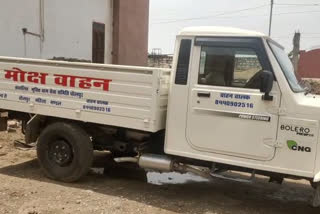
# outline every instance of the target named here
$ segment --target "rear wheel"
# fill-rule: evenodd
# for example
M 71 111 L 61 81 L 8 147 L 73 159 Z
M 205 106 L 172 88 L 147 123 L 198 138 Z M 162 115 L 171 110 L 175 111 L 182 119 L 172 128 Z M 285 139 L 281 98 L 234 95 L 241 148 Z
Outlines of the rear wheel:
M 37 146 L 37 154 L 40 165 L 47 177 L 56 180 L 66 182 L 73 182 L 78 180 L 82 177 L 87 174 L 92 164 L 93 158 L 93 147 L 89 136 L 82 128 L 75 124 L 62 122 L 58 122 L 48 126 L 48 127 L 44 129 L 39 138 Z

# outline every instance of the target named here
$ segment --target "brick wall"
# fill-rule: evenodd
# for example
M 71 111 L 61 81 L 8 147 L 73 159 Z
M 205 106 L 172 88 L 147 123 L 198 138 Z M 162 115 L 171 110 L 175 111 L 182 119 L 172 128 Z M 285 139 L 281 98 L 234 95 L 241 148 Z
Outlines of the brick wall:
M 320 49 L 313 49 L 315 50 L 307 51 L 302 51 L 300 52 L 300 56 L 298 68 L 298 73 L 301 78 L 320 78 Z
M 152 67 L 165 68 L 172 68 L 173 55 L 149 55 L 148 60 L 148 66 Z

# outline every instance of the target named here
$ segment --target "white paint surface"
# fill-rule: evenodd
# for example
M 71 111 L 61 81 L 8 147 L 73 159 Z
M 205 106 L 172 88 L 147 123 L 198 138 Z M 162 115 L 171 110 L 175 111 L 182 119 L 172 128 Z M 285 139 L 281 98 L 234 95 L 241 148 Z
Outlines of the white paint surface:
M 66 118 L 88 122 L 97 123 L 151 132 L 156 132 L 165 128 L 166 110 L 167 105 L 170 70 L 165 69 L 141 67 L 86 63 L 80 63 L 62 62 L 47 60 L 26 59 L 9 57 L 0 57 L 0 109 L 5 109 L 16 110 L 20 112 L 32 112 L 32 114 L 49 115 L 60 118 Z M 61 75 L 65 77 L 65 85 L 61 81 Z M 13 78 L 16 73 L 18 79 Z
M 185 28 L 181 31 L 179 35 L 184 36 L 220 36 L 218 35 L 227 36 L 240 36 L 259 37 L 263 37 L 267 36 L 262 33 L 253 31 L 252 31 L 236 28 L 229 27 L 211 26 L 200 26 L 198 27 L 189 27 Z
M 49 59 L 55 57 L 59 57 L 76 58 L 90 60 L 92 59 L 92 22 L 106 23 L 107 25 L 111 25 L 112 21 L 112 9 L 111 0 L 67 0 L 69 1 L 59 0 L 52 1 L 48 0 L 44 0 L 44 34 L 43 49 L 40 48 L 40 38 L 30 35 L 26 35 L 26 56 L 24 49 L 24 37 L 22 32 L 22 28 L 27 28 L 29 32 L 40 34 L 40 0 L 30 0 L 26 1 L 14 0 L 2 0 L 0 10 L 0 32 L 1 36 L 0 43 L 0 55 L 8 56 Z M 112 30 L 110 26 L 106 26 L 106 61 L 110 63 L 111 53 Z

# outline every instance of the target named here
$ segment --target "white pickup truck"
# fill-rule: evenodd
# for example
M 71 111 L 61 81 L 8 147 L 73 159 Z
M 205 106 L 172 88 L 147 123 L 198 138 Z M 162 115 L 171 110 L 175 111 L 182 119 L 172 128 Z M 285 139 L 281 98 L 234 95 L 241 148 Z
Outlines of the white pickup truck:
M 128 162 L 135 163 L 141 168 L 163 172 L 190 172 L 209 177 L 213 176 L 222 177 L 221 172 L 229 170 L 247 172 L 269 176 L 271 180 L 281 183 L 284 178 L 308 179 L 316 190 L 313 201 L 314 206 L 320 206 L 320 151 L 319 140 L 320 98 L 310 94 L 299 84 L 288 56 L 281 46 L 270 38 L 260 33 L 232 28 L 212 27 L 185 28 L 177 37 L 172 71 L 163 69 L 112 65 L 105 65 L 0 57 L 0 94 L 1 126 L 4 131 L 7 119 L 15 118 L 23 121 L 23 128 L 27 143 L 37 142 L 37 153 L 40 164 L 45 174 L 50 178 L 66 182 L 76 181 L 86 174 L 92 163 L 94 150 L 110 151 L 116 163 Z

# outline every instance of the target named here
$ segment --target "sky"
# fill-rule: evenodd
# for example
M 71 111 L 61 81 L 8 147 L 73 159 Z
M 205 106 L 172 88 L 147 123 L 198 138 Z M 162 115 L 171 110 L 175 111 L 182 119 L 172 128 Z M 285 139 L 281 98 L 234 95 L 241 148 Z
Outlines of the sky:
M 270 4 L 271 0 L 150 0 L 149 42 L 149 53 L 154 48 L 161 48 L 163 54 L 172 54 L 174 50 L 175 37 L 183 27 L 196 26 L 220 26 L 235 27 L 244 29 L 257 31 L 268 34 L 269 26 Z M 292 51 L 292 40 L 295 31 L 301 31 L 301 50 L 307 50 L 316 47 L 320 47 L 320 0 L 274 0 L 273 19 L 271 37 L 285 47 L 287 52 Z

